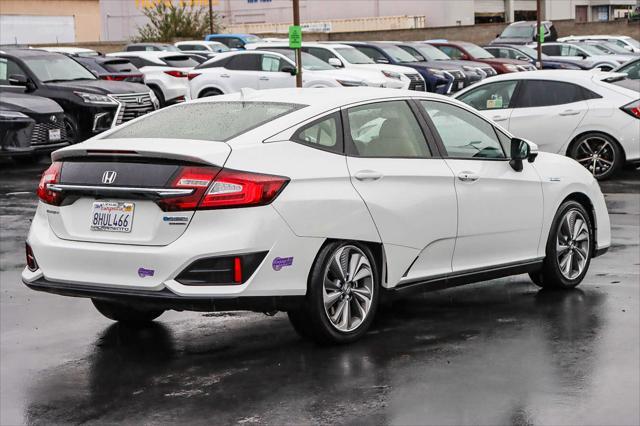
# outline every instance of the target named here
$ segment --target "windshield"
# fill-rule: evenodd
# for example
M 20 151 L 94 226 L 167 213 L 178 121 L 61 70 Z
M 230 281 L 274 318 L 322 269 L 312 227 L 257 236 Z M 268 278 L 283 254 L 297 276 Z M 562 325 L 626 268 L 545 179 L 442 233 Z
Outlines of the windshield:
M 613 43 L 608 42 L 604 42 L 601 46 L 615 54 L 627 55 L 631 55 L 632 53 L 628 50 L 621 47 Z
M 494 56 L 486 50 L 479 46 L 472 44 L 468 43 L 460 44 L 473 58 L 482 59 L 494 58 Z
M 518 26 L 510 25 L 504 30 L 500 36 L 502 38 L 526 38 L 531 39 L 533 38 L 534 28 L 533 26 Z
M 388 55 L 392 57 L 394 61 L 402 63 L 419 62 L 415 57 L 403 49 L 397 46 L 390 45 L 388 46 L 381 46 L 382 50 Z
M 224 52 L 230 51 L 230 49 L 225 45 L 221 43 L 213 42 L 210 44 L 208 44 L 208 46 L 211 51 L 219 53 Z
M 51 82 L 79 80 L 95 80 L 96 78 L 90 71 L 74 60 L 64 55 L 50 55 L 44 56 L 25 57 L 23 60 L 38 79 L 44 83 Z
M 451 60 L 451 58 L 442 51 L 436 47 L 429 45 L 425 44 L 423 45 L 411 45 L 411 47 L 416 50 L 424 57 L 429 60 Z
M 374 64 L 375 62 L 370 58 L 355 48 L 334 48 L 348 63 L 355 64 Z
M 268 122 L 292 112 L 305 106 L 300 104 L 268 102 L 249 102 L 231 101 L 224 102 L 190 103 L 160 110 L 156 113 L 148 115 L 138 121 L 127 123 L 105 138 L 183 139 L 224 142 Z M 196 126 L 188 123 L 200 123 Z
M 638 80 L 640 80 L 640 60 L 636 60 L 636 61 L 630 63 L 618 69 L 617 72 L 626 73 L 627 73 L 629 79 Z
M 628 38 L 624 38 L 624 41 L 630 44 L 634 47 L 636 48 L 640 48 L 640 42 L 637 40 L 630 37 Z
M 261 38 L 254 35 L 249 35 L 245 37 L 244 38 L 245 43 L 249 44 L 250 43 L 258 43 L 262 41 L 262 39 Z
M 599 49 L 596 47 L 592 45 L 586 44 L 582 44 L 578 46 L 586 52 L 592 55 L 601 55 L 604 53 L 603 50 Z
M 335 70 L 335 68 L 329 64 L 314 56 L 306 52 L 302 52 L 302 64 L 303 70 L 318 71 L 331 70 Z M 270 51 L 276 52 L 284 55 L 291 60 L 295 62 L 295 52 L 291 49 L 284 48 L 282 49 L 267 49 Z

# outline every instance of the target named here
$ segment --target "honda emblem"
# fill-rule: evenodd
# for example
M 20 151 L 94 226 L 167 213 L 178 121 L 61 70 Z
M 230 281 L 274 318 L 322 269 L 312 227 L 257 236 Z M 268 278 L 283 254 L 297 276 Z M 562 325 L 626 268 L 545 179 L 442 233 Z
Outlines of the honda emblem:
M 115 171 L 105 171 L 102 176 L 102 183 L 106 184 L 110 184 L 114 182 L 115 181 L 117 176 L 117 172 Z

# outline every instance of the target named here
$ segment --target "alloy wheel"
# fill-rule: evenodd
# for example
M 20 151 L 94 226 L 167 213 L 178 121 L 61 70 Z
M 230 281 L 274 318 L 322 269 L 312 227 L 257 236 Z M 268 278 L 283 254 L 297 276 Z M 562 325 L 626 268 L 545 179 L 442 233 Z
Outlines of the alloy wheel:
M 616 160 L 616 152 L 611 142 L 603 138 L 595 136 L 587 138 L 581 141 L 576 148 L 576 160 L 585 167 L 597 178 L 607 174 L 614 165 Z
M 347 245 L 339 248 L 332 256 L 331 260 L 324 270 L 323 291 L 324 308 L 326 315 L 333 327 L 342 332 L 350 332 L 357 329 L 365 320 L 372 307 L 373 293 L 375 289 L 372 268 L 369 260 L 362 250 L 352 245 Z
M 572 280 L 580 276 L 584 270 L 588 260 L 589 254 L 590 235 L 587 221 L 581 212 L 576 209 L 571 209 L 563 217 L 558 230 L 556 242 L 556 253 L 558 265 L 561 273 L 567 279 Z

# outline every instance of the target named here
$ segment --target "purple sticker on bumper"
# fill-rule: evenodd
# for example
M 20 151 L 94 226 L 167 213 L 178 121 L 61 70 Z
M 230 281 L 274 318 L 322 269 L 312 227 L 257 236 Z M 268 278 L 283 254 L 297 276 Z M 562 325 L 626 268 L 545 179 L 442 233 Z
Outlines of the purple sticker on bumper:
M 154 276 L 154 270 L 143 268 L 142 267 L 138 269 L 138 274 L 140 278 L 150 277 Z
M 283 267 L 290 266 L 293 264 L 293 257 L 287 257 L 283 258 L 277 257 L 272 261 L 272 266 L 275 271 L 280 271 Z

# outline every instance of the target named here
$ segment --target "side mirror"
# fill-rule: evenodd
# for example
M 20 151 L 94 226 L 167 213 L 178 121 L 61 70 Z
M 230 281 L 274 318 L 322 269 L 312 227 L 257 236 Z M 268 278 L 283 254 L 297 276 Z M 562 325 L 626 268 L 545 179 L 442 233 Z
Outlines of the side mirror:
M 534 162 L 538 154 L 538 148 L 534 143 L 518 138 L 514 138 L 511 140 L 510 151 L 510 155 L 511 159 L 509 164 L 515 171 L 519 172 L 523 170 L 523 160 L 526 160 L 530 163 Z
M 384 58 L 379 58 L 375 60 L 376 63 L 387 64 L 389 64 L 390 63 L 388 59 Z
M 282 72 L 286 72 L 293 76 L 297 75 L 297 69 L 294 67 L 283 67 L 281 70 Z
M 517 60 L 526 61 L 528 62 L 530 59 L 528 57 L 520 55 L 516 57 Z
M 340 68 L 344 67 L 342 61 L 337 58 L 329 58 L 328 61 L 328 63 L 334 67 Z
M 27 86 L 28 81 L 27 77 L 21 74 L 10 74 L 8 80 L 11 86 Z

